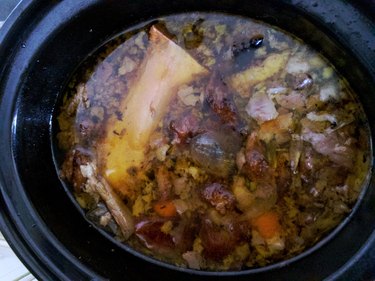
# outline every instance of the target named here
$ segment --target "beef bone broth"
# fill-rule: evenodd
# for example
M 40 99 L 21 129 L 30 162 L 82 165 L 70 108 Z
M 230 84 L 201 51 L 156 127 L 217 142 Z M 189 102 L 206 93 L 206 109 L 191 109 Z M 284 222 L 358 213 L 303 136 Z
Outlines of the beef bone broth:
M 322 56 L 292 36 L 269 25 L 243 18 L 218 14 L 193 13 L 166 17 L 133 29 L 111 40 L 83 65 L 69 85 L 57 118 L 60 129 L 57 138 L 59 146 L 66 153 L 61 168 L 61 177 L 70 184 L 78 202 L 85 211 L 87 218 L 139 252 L 178 266 L 195 269 L 221 271 L 260 267 L 293 257 L 316 244 L 338 225 L 351 211 L 366 180 L 371 160 L 369 133 L 364 113 L 347 83 Z

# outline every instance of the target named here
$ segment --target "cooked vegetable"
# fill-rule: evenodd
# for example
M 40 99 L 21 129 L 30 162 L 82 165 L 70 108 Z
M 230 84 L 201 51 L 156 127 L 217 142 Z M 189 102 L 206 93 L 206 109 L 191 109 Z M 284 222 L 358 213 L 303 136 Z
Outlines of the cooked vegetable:
M 160 254 L 169 255 L 175 245 L 173 241 L 173 237 L 169 234 L 162 231 L 162 228 L 166 221 L 162 219 L 151 218 L 151 219 L 142 220 L 142 221 L 136 224 L 135 229 L 135 233 L 138 238 L 150 249 Z
M 162 202 L 158 202 L 154 205 L 154 209 L 157 214 L 162 217 L 172 217 L 176 215 L 177 213 L 177 211 L 175 205 L 172 201 L 160 201 Z
M 271 238 L 275 236 L 281 231 L 281 227 L 279 222 L 279 218 L 276 212 L 267 212 L 252 220 L 252 223 L 254 227 L 260 234 L 263 238 L 267 239 Z
M 64 100 L 58 120 L 61 131 L 57 137 L 60 147 L 67 153 L 61 168 L 61 177 L 71 184 L 72 190 L 88 219 L 136 251 L 171 264 L 201 270 L 220 271 L 256 268 L 286 260 L 303 252 L 319 242 L 351 212 L 364 185 L 372 162 L 367 122 L 362 109 L 348 85 L 319 54 L 287 34 L 261 23 L 221 14 L 192 13 L 166 17 L 151 25 L 124 34 L 109 43 L 95 56 L 97 64 L 75 76 Z

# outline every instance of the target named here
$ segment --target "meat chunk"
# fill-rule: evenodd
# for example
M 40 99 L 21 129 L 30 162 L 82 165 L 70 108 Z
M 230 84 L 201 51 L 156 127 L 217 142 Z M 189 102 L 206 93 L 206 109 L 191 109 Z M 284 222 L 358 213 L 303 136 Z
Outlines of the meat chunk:
M 200 233 L 200 237 L 202 241 L 202 245 L 204 249 L 203 252 L 204 256 L 210 259 L 219 261 L 224 257 L 231 253 L 234 249 L 237 241 L 237 237 L 235 236 L 233 231 L 232 231 L 226 227 L 219 226 L 214 224 L 210 219 L 207 218 L 203 220 L 201 229 Z
M 221 184 L 217 183 L 213 183 L 208 185 L 207 185 L 202 192 L 202 194 L 203 198 L 210 202 L 212 206 L 214 206 L 221 214 L 225 214 L 227 210 L 229 210 L 233 208 L 234 207 L 235 199 L 234 195 L 226 188 Z
M 262 181 L 269 180 L 273 175 L 273 170 L 269 165 L 265 156 L 265 150 L 259 141 L 256 133 L 252 133 L 249 137 L 247 141 L 245 155 L 245 159 L 246 161 L 244 165 L 242 170 L 249 176 L 251 180 L 256 181 Z
M 352 167 L 354 162 L 353 155 L 355 155 L 354 150 L 352 146 L 354 141 L 353 139 L 342 136 L 336 132 L 316 133 L 309 131 L 305 130 L 302 137 L 305 141 L 310 142 L 314 149 L 319 153 L 325 155 L 329 157 L 331 161 L 341 166 L 348 168 Z
M 237 121 L 238 123 L 237 109 L 232 96 L 228 87 L 220 77 L 219 73 L 214 73 L 211 77 L 207 85 L 206 90 L 206 99 L 212 110 L 219 116 L 223 123 L 234 125 Z
M 253 203 L 247 212 L 250 217 L 262 210 L 266 210 L 273 206 L 276 202 L 277 198 L 276 175 L 275 171 L 269 164 L 265 155 L 265 149 L 259 140 L 256 133 L 252 133 L 249 137 L 247 141 L 245 153 L 245 159 L 246 161 L 241 171 L 243 173 L 253 182 L 256 188 L 253 194 L 256 199 L 254 205 Z
M 244 166 L 245 169 L 250 178 L 255 180 L 260 179 L 261 179 L 267 176 L 267 172 L 269 171 L 269 166 L 267 161 L 266 160 L 264 155 L 258 150 L 251 150 L 246 153 L 246 162 Z
M 87 180 L 82 174 L 80 169 L 81 165 L 86 165 L 89 161 L 90 163 L 91 156 L 86 153 L 82 150 L 78 149 L 74 149 L 67 158 L 63 164 L 61 173 L 62 177 L 72 183 L 73 187 L 76 192 L 80 192 L 84 186 Z
M 175 133 L 175 137 L 174 138 L 175 142 L 180 143 L 186 141 L 187 138 L 189 138 L 193 137 L 202 131 L 200 127 L 200 122 L 199 117 L 190 112 L 189 111 L 188 113 L 184 114 L 180 119 L 171 121 L 170 125 L 170 129 Z
M 166 221 L 162 219 L 152 218 L 147 218 L 136 224 L 135 229 L 135 233 L 138 238 L 144 243 L 146 247 L 158 253 L 162 254 L 166 254 L 170 253 L 175 245 L 173 241 L 173 237 L 169 234 L 164 233 L 161 229 L 163 225 Z
M 192 248 L 197 228 L 197 224 L 195 222 L 195 216 L 190 217 L 183 217 L 179 220 L 167 221 L 169 219 L 153 217 L 147 217 L 138 222 L 135 227 L 135 234 L 144 244 L 148 248 L 154 252 L 168 256 L 174 256 L 178 253 L 182 253 Z M 166 223 L 171 223 L 172 225 L 171 229 L 167 232 L 163 229 Z
M 307 100 L 305 95 L 302 93 L 298 91 L 292 91 L 292 92 L 288 94 L 276 95 L 275 98 L 277 103 L 282 107 L 289 110 L 293 110 L 304 111 Z

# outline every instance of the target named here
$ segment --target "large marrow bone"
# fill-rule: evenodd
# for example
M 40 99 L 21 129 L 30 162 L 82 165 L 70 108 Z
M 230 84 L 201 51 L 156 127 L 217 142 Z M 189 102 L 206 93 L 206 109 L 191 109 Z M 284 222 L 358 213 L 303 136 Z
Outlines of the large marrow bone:
M 133 187 L 129 183 L 129 168 L 139 167 L 144 159 L 144 152 L 151 134 L 157 127 L 168 109 L 168 105 L 180 86 L 188 83 L 197 77 L 208 74 L 208 70 L 201 65 L 184 50 L 166 36 L 153 25 L 150 31 L 150 44 L 145 57 L 129 89 L 125 99 L 121 102 L 119 110 L 123 113 L 122 120 L 110 119 L 107 125 L 107 133 L 100 148 L 99 160 L 106 179 L 117 190 L 124 195 L 131 195 Z

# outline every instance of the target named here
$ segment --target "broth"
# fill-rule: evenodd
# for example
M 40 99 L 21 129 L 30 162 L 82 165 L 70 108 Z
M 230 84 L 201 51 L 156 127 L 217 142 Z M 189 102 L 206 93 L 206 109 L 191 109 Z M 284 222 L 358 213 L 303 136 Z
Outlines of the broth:
M 349 85 L 319 53 L 284 31 L 257 21 L 223 14 L 192 13 L 166 17 L 127 32 L 110 41 L 82 66 L 70 83 L 58 117 L 60 130 L 57 136 L 59 146 L 66 154 L 61 170 L 61 177 L 71 185 L 76 198 L 89 219 L 137 251 L 175 265 L 202 270 L 238 270 L 263 266 L 291 258 L 310 248 L 336 227 L 351 211 L 364 184 L 370 165 L 370 138 L 365 115 Z

